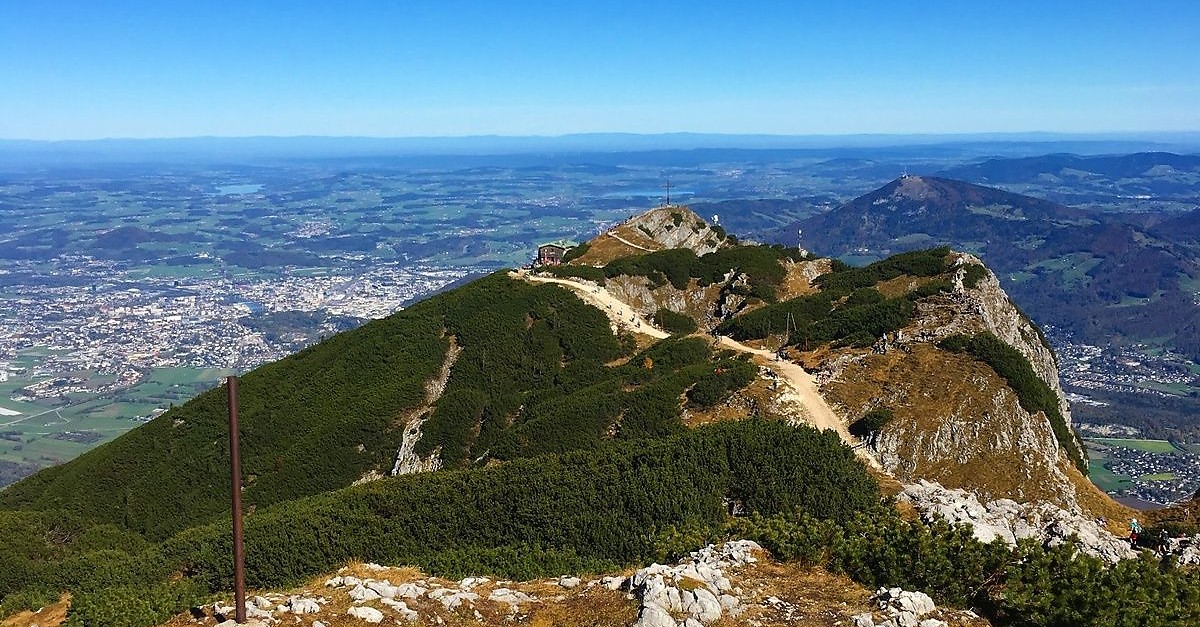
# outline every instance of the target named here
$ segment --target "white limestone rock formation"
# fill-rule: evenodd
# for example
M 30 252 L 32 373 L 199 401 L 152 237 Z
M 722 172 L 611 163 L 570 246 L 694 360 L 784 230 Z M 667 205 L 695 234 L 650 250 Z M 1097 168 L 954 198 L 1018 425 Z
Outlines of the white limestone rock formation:
M 985 543 L 1000 540 L 1012 547 L 1021 539 L 1032 539 L 1045 546 L 1056 546 L 1074 539 L 1079 550 L 1083 553 L 1097 557 L 1110 564 L 1138 556 L 1125 539 L 1115 536 L 1093 519 L 1048 503 L 1021 504 L 1009 499 L 999 499 L 983 503 L 973 494 L 961 489 L 948 489 L 935 482 L 922 481 L 906 486 L 899 498 L 912 504 L 927 522 L 940 518 L 952 524 L 966 524 L 972 527 L 975 537 Z

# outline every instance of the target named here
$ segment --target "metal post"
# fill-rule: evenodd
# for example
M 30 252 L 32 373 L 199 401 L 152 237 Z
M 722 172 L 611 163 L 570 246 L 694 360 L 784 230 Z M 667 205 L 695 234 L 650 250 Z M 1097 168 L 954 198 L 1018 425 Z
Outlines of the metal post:
M 241 498 L 241 480 L 238 417 L 237 376 L 229 376 L 227 380 L 229 423 L 232 517 L 235 605 L 235 622 L 241 624 L 247 621 L 245 600 L 244 555 Z

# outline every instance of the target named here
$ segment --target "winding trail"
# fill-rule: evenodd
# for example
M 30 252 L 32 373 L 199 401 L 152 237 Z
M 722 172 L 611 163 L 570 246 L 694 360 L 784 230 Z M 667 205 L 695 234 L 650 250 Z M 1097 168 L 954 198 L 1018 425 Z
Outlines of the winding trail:
M 670 334 L 655 327 L 623 301 L 613 296 L 603 287 L 586 285 L 564 278 L 536 276 L 521 270 L 508 273 L 510 277 L 536 283 L 550 283 L 562 285 L 573 290 L 586 301 L 606 313 L 615 331 L 625 330 L 659 339 L 666 339 Z
M 607 235 L 633 248 L 649 252 L 655 252 L 650 249 L 634 243 L 616 234 L 615 232 L 610 231 L 605 233 Z
M 787 360 L 780 359 L 771 351 L 749 347 L 729 337 L 717 336 L 717 343 L 724 348 L 750 354 L 755 363 L 774 372 L 783 386 L 778 400 L 793 408 L 792 418 L 821 430 L 831 429 L 867 463 L 876 469 L 880 468 L 878 461 L 864 451 L 859 440 L 849 433 L 848 429 L 820 394 L 814 377 L 799 365 Z M 607 314 L 615 330 L 627 330 L 658 339 L 669 337 L 668 333 L 653 326 L 627 304 L 611 294 L 603 287 L 587 285 L 566 278 L 536 276 L 524 271 L 509 272 L 511 277 L 535 283 L 551 283 L 570 288 L 588 302 Z

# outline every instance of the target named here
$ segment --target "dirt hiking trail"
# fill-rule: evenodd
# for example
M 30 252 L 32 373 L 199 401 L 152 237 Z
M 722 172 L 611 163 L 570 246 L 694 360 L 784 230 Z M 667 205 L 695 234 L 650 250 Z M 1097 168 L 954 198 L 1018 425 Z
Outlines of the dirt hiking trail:
M 793 408 L 792 419 L 808 424 L 820 430 L 831 429 L 849 446 L 855 449 L 860 458 L 875 468 L 880 468 L 879 463 L 862 449 L 860 441 L 852 435 L 820 394 L 814 377 L 799 365 L 778 357 L 771 351 L 749 347 L 729 337 L 717 336 L 716 341 L 723 348 L 750 354 L 756 364 L 773 372 L 782 385 L 780 401 Z M 627 304 L 611 294 L 603 287 L 585 284 L 564 278 L 536 276 L 524 271 L 510 272 L 511 277 L 535 283 L 551 283 L 570 288 L 583 299 L 607 314 L 615 330 L 625 330 L 659 339 L 667 338 L 670 334 L 655 327 Z

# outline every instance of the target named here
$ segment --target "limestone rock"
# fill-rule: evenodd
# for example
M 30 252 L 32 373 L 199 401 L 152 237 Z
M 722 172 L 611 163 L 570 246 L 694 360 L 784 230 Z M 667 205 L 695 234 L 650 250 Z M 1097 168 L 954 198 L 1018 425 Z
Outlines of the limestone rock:
M 347 615 L 358 619 L 368 623 L 380 623 L 384 618 L 384 614 L 379 610 L 374 608 L 363 606 L 356 606 L 347 610 Z
M 1092 519 L 1049 503 L 1020 504 L 1008 499 L 998 499 L 982 505 L 976 496 L 964 490 L 948 489 L 936 483 L 920 480 L 917 484 L 907 485 L 899 498 L 912 504 L 927 522 L 940 518 L 952 524 L 965 524 L 972 527 L 975 537 L 982 542 L 1002 541 L 1009 546 L 1015 546 L 1019 539 L 1033 539 L 1046 546 L 1056 546 L 1064 543 L 1074 536 L 1077 548 L 1082 552 L 1099 558 L 1110 564 L 1137 556 L 1126 540 L 1116 536 Z
M 320 612 L 321 608 L 320 604 L 317 599 L 293 596 L 289 598 L 287 605 L 288 611 L 297 614 L 308 614 Z
M 357 602 L 361 602 L 378 599 L 382 596 L 378 592 L 360 583 L 353 588 L 349 593 L 350 598 Z
M 675 620 L 666 610 L 659 606 L 654 604 L 642 605 L 639 615 L 638 620 L 634 623 L 634 627 L 677 627 Z
M 731 541 L 719 546 L 710 545 L 693 552 L 674 566 L 653 564 L 637 571 L 629 580 L 630 589 L 641 602 L 638 625 L 643 627 L 655 624 L 665 616 L 671 620 L 670 625 L 679 627 L 670 617 L 671 613 L 686 614 L 685 625 L 690 621 L 702 625 L 710 624 L 721 618 L 724 613 L 732 613 L 741 604 L 736 597 L 724 593 L 733 590 L 732 585 L 725 573 L 725 569 L 757 562 L 753 553 L 761 547 L 752 541 Z

